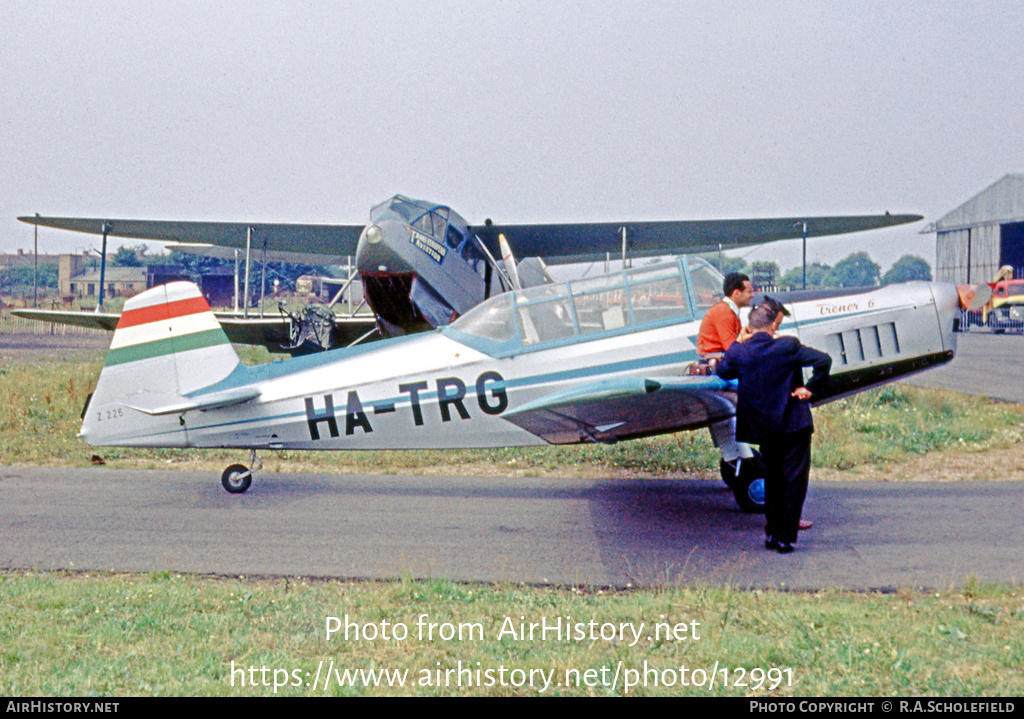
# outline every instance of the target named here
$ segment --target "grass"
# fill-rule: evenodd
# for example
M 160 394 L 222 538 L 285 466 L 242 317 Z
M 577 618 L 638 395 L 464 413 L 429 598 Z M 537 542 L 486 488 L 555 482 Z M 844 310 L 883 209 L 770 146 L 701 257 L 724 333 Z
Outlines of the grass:
M 67 575 L 12 572 L 0 576 L 0 692 L 10 696 L 44 695 L 109 696 L 144 695 L 602 695 L 869 696 L 1019 696 L 1024 690 L 1024 589 L 971 585 L 956 591 L 922 593 L 908 590 L 890 594 L 761 592 L 709 586 L 610 592 L 412 580 L 354 583 L 301 579 L 232 579 L 160 573 L 145 575 Z M 521 624 L 561 619 L 607 629 L 572 641 L 519 635 Z M 406 672 L 407 687 L 375 686 L 367 674 L 345 683 L 342 669 Z M 630 630 L 614 639 L 608 625 L 645 623 L 634 646 Z M 691 686 L 715 668 L 720 666 L 714 690 Z M 420 637 L 416 620 L 425 614 L 424 627 L 435 624 L 433 638 Z M 337 671 L 325 689 L 323 680 L 332 661 Z M 654 642 L 654 624 L 662 623 L 661 637 Z M 330 616 L 338 632 L 326 636 Z M 471 673 L 449 673 L 460 664 Z M 545 690 L 540 672 L 552 682 Z

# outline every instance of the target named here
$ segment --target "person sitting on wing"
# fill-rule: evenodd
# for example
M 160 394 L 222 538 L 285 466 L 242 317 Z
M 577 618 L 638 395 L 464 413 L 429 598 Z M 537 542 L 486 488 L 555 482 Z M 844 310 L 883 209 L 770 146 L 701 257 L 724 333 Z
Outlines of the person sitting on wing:
M 742 341 L 751 335 L 750 330 L 742 327 L 740 316 L 740 309 L 749 305 L 753 296 L 753 288 L 750 280 L 744 273 L 732 272 L 726 276 L 723 285 L 724 296 L 721 301 L 709 309 L 702 319 L 697 340 L 697 353 L 703 358 L 718 358 L 736 341 Z

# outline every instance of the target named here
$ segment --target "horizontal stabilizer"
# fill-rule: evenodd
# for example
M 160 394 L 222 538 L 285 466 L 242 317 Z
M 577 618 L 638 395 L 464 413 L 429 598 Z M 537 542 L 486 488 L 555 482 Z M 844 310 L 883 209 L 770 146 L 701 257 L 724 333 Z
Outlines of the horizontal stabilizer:
M 245 403 L 259 396 L 261 391 L 254 387 L 241 387 L 189 397 L 167 394 L 148 393 L 144 392 L 132 395 L 123 401 L 124 406 L 155 416 L 181 413 L 192 410 L 206 411 Z

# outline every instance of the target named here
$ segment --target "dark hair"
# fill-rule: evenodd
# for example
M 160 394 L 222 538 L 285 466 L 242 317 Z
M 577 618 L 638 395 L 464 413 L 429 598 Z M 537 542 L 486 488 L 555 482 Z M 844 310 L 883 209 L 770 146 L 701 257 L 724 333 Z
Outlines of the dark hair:
M 770 327 L 778 315 L 768 304 L 763 303 L 751 311 L 748 318 L 748 325 L 753 330 L 761 330 Z
M 765 296 L 763 299 L 762 304 L 769 306 L 773 312 L 776 315 L 780 312 L 786 316 L 790 316 L 790 313 L 783 303 L 771 297 Z
M 789 313 L 782 303 L 775 299 L 770 297 L 765 297 L 761 303 L 751 311 L 747 321 L 751 329 L 758 330 L 768 328 L 775 320 L 780 313 L 788 317 Z
M 732 272 L 725 277 L 723 285 L 723 291 L 725 296 L 728 297 L 736 290 L 742 290 L 745 282 L 750 282 L 749 277 L 742 273 L 738 272 Z

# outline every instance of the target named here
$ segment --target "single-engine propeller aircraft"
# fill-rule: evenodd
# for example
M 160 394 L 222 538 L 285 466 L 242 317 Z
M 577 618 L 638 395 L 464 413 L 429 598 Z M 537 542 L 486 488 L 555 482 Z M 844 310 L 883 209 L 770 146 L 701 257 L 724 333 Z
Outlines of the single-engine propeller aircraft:
M 98 382 L 86 406 L 80 437 L 96 446 L 235 448 L 251 450 L 250 463 L 228 466 L 221 479 L 228 492 L 245 493 L 260 466 L 257 449 L 382 449 L 491 447 L 615 441 L 707 427 L 723 455 L 723 472 L 742 508 L 755 512 L 763 502 L 763 482 L 757 457 L 741 457 L 729 427 L 735 412 L 735 386 L 714 376 L 689 375 L 700 318 L 721 290 L 721 275 L 701 259 L 680 257 L 671 262 L 589 278 L 511 290 L 486 298 L 437 330 L 253 366 L 243 366 L 195 284 L 179 282 L 153 288 L 127 301 Z M 782 331 L 830 354 L 834 363 L 827 388 L 813 399 L 818 405 L 952 360 L 955 350 L 954 324 L 963 306 L 957 288 L 941 283 L 913 282 L 846 297 L 793 303 Z M 407 242 L 416 248 L 417 238 L 407 232 Z
M 537 285 L 548 281 L 543 272 L 527 262 L 541 256 L 549 263 L 603 258 L 607 256 L 635 258 L 682 252 L 699 248 L 735 247 L 792 238 L 825 236 L 888 227 L 922 219 L 921 215 L 878 215 L 724 220 L 500 225 L 489 221 L 473 226 L 447 206 L 397 195 L 372 208 L 367 225 L 328 225 L 132 220 L 24 216 L 17 219 L 30 224 L 113 237 L 179 242 L 183 251 L 189 244 L 239 248 L 296 261 L 328 263 L 354 254 L 368 304 L 373 311 L 380 335 L 389 337 L 447 324 L 488 298 L 514 287 Z M 500 262 L 510 248 L 525 261 Z M 61 321 L 53 315 L 42 316 L 35 310 L 36 320 Z

